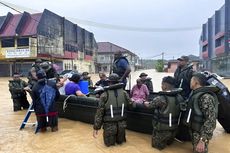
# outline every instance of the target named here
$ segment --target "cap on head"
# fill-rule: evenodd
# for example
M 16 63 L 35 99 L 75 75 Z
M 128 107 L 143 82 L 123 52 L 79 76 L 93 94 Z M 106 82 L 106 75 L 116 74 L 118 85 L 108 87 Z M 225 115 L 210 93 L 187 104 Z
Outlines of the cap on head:
M 183 56 L 185 55 L 182 56 L 176 60 L 181 61 L 189 62 L 187 61 L 189 61 L 189 57 L 187 56 Z
M 110 75 L 108 79 L 110 82 L 119 82 L 119 76 L 116 74 L 114 73 Z
M 148 74 L 144 73 L 142 73 L 138 76 L 140 77 L 144 76 L 148 76 Z
M 46 78 L 46 74 L 44 70 L 41 70 L 37 71 L 36 75 L 38 79 L 42 79 Z

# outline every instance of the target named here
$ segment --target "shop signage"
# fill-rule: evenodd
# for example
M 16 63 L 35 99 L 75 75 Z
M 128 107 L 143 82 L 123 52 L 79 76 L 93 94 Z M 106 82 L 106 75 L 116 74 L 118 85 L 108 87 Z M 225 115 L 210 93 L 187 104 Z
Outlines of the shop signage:
M 5 57 L 8 58 L 19 58 L 26 57 L 30 57 L 30 49 L 28 48 L 26 49 L 22 49 L 10 50 L 6 50 L 6 52 Z

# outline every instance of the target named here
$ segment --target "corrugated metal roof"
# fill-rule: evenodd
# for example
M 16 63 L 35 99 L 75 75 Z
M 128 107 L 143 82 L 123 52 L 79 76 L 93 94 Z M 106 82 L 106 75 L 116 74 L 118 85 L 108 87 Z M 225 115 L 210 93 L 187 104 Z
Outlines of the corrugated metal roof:
M 17 15 L 13 15 L 8 22 L 6 26 L 0 35 L 2 37 L 11 37 L 16 35 L 16 31 L 15 33 L 18 24 L 22 16 L 22 14 L 15 14 Z
M 99 42 L 97 43 L 98 45 L 98 52 L 100 53 L 105 52 L 109 52 L 113 53 L 117 51 L 125 52 L 129 51 L 125 49 L 112 43 L 108 42 Z
M 27 22 L 23 25 L 22 30 L 19 34 L 21 36 L 32 36 L 37 34 L 37 27 L 41 18 L 42 14 L 43 13 L 36 13 L 38 14 L 33 14 L 28 17 L 25 22 Z M 11 37 L 16 35 L 16 30 L 19 23 L 21 19 L 23 14 L 14 14 L 6 24 L 6 25 L 2 32 L 1 31 L 0 37 Z M 2 24 L 5 18 L 1 17 L 0 18 L 0 25 Z
M 0 29 L 2 25 L 6 17 L 7 16 L 0 16 Z
M 127 52 L 132 54 L 135 55 L 134 53 L 124 48 L 109 42 L 99 42 L 97 43 L 98 47 L 98 53 L 115 53 L 116 51 L 120 51 L 126 53 L 127 53 Z
M 41 18 L 42 14 L 43 13 L 36 13 L 38 14 L 34 14 L 30 15 L 30 18 L 28 18 L 24 27 L 21 33 L 20 32 L 20 36 L 29 36 L 36 35 L 37 33 L 37 27 Z

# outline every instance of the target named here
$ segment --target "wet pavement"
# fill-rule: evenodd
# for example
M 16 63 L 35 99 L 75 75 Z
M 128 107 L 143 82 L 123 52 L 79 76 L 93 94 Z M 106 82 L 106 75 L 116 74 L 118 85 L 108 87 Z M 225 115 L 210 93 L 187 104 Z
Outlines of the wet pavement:
M 192 145 L 188 142 L 184 143 L 174 142 L 173 144 L 162 151 L 159 151 L 151 147 L 151 136 L 146 134 L 139 133 L 127 130 L 127 143 L 120 145 L 108 148 L 104 146 L 102 136 L 102 131 L 103 130 L 99 131 L 99 135 L 97 139 L 93 139 L 92 132 L 93 130 L 92 125 L 76 121 L 72 121 L 67 119 L 59 118 L 59 132 L 50 132 L 34 134 L 34 127 L 31 125 L 26 125 L 25 129 L 19 130 L 20 125 L 25 115 L 26 111 L 13 112 L 12 107 L 12 101 L 10 98 L 10 94 L 8 90 L 8 78 L 0 78 L 0 105 L 1 103 L 0 112 L 0 153 L 23 153 L 21 152 L 29 153 L 52 153 L 91 153 L 95 152 L 100 153 L 119 153 L 117 152 L 126 153 L 130 152 L 135 153 L 151 153 L 191 153 Z M 210 153 L 230 153 L 230 135 L 226 134 L 220 125 L 218 124 L 216 129 L 214 133 L 213 139 L 210 141 L 209 150 Z M 153 78 L 154 90 L 159 92 L 162 77 L 171 74 L 161 73 L 157 73 L 152 70 L 145 70 L 144 72 L 149 74 Z M 134 84 L 139 75 L 139 74 L 144 71 L 132 73 L 132 84 Z M 35 122 L 35 118 L 34 114 L 32 114 L 29 122 Z M 223 80 L 224 83 L 230 87 L 230 80 Z M 97 75 L 92 75 L 93 82 L 97 79 Z

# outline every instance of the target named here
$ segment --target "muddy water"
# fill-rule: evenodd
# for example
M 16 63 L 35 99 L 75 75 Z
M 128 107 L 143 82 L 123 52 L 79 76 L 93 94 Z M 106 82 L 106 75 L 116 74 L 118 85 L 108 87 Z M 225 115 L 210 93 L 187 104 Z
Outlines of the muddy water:
M 86 124 L 81 122 L 60 118 L 59 121 L 59 131 L 54 133 L 51 132 L 34 134 L 34 129 L 31 125 L 27 125 L 25 129 L 19 131 L 19 127 L 25 115 L 26 111 L 16 112 L 12 112 L 12 100 L 10 99 L 10 95 L 8 91 L 8 78 L 0 78 L 0 148 L 0 152 L 7 153 L 20 153 L 24 152 L 28 153 L 32 152 L 47 153 L 64 153 L 62 152 L 70 153 L 74 152 L 83 153 L 91 153 L 95 152 L 102 153 L 106 152 L 113 153 L 120 153 L 118 152 L 127 153 L 131 152 L 134 153 L 141 153 L 139 152 L 148 153 L 150 152 L 155 153 L 160 153 L 160 151 L 152 148 L 150 144 L 151 140 L 151 136 L 127 130 L 127 143 L 117 146 L 108 148 L 103 145 L 102 134 L 101 130 L 97 139 L 92 138 L 92 125 Z M 215 131 L 214 136 L 210 143 L 210 153 L 230 153 L 230 135 L 225 133 L 220 125 L 217 125 L 217 129 Z M 173 144 L 161 152 L 164 153 L 191 153 L 191 149 L 192 147 L 190 143 L 184 143 L 174 142 Z M 150 74 L 153 79 L 154 89 L 156 90 L 160 90 L 160 83 L 162 77 L 169 74 L 160 73 L 156 73 L 152 70 L 150 70 L 144 72 Z M 132 73 L 132 85 L 140 73 L 140 72 Z M 34 113 L 30 119 L 30 122 L 35 122 Z M 230 88 L 230 80 L 224 80 L 224 81 Z M 92 75 L 93 80 L 96 80 L 96 76 Z

